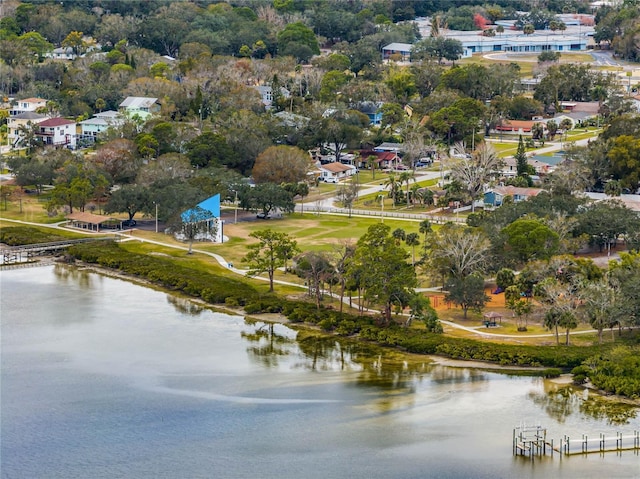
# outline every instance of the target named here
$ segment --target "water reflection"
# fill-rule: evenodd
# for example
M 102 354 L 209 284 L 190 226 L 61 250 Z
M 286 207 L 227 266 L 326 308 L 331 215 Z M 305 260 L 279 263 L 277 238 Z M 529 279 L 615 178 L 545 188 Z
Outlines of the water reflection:
M 544 381 L 543 392 L 530 391 L 529 396 L 533 403 L 539 406 L 552 418 L 560 423 L 564 423 L 570 415 L 579 414 L 585 417 L 601 420 L 606 420 L 609 425 L 622 425 L 627 424 L 637 416 L 637 408 L 632 405 L 616 402 L 590 394 L 587 389 L 570 386 L 561 386 L 549 381 Z
M 100 281 L 104 276 L 94 274 L 86 269 L 82 269 L 61 264 L 55 264 L 53 270 L 54 275 L 61 283 L 77 285 L 86 290 L 95 288 L 94 281 Z
M 201 314 L 205 309 L 189 299 L 182 298 L 175 296 L 171 295 L 167 295 L 166 297 L 169 304 L 171 304 L 175 309 L 177 311 L 183 314 L 191 316 L 197 316 Z
M 251 358 L 257 361 L 264 366 L 271 368 L 278 366 L 280 357 L 290 355 L 290 345 L 294 344 L 294 341 L 283 334 L 276 332 L 274 323 L 265 323 L 246 318 L 245 324 L 252 327 L 251 331 L 241 331 L 241 337 L 253 344 L 247 350 Z

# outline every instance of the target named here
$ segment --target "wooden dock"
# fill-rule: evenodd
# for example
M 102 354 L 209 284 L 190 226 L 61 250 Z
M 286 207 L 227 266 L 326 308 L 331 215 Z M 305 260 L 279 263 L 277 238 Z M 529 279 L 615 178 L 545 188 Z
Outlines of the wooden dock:
M 547 430 L 540 426 L 522 426 L 513 429 L 513 455 L 518 456 L 528 456 L 533 460 L 536 456 L 540 457 L 557 453 L 561 456 L 565 456 L 596 453 L 602 454 L 612 452 L 634 451 L 636 454 L 640 453 L 640 431 L 635 431 L 631 434 L 625 435 L 617 432 L 615 436 L 607 436 L 603 434 L 590 438 L 585 434 L 579 439 L 573 439 L 565 435 L 555 447 L 553 439 L 547 441 Z
M 54 255 L 59 253 L 76 244 L 100 241 L 118 241 L 119 237 L 102 237 L 100 238 L 89 238 L 34 244 L 6 247 L 0 249 L 0 266 L 10 265 L 14 265 L 33 262 L 33 258 L 45 255 Z

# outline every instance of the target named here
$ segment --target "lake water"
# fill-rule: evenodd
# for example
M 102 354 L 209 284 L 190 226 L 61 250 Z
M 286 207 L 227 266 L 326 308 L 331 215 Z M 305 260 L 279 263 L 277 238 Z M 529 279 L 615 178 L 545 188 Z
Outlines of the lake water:
M 521 423 L 544 425 L 556 442 L 565 434 L 575 437 L 640 430 L 636 409 L 616 408 L 610 411 L 577 392 L 559 392 L 553 384 L 536 378 L 516 377 L 465 368 L 450 368 L 379 352 L 360 345 L 331 339 L 296 341 L 296 333 L 282 325 L 249 324 L 241 317 L 201 310 L 165 294 L 123 281 L 59 266 L 6 271 L 1 272 L 2 367 L 1 382 L 1 478 L 514 478 L 640 478 L 640 457 L 633 453 L 527 459 L 512 456 L 512 430 Z

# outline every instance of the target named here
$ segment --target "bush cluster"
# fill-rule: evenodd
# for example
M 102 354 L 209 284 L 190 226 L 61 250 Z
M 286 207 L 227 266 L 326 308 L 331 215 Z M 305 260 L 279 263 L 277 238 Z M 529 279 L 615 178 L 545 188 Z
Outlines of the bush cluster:
M 190 296 L 200 298 L 208 303 L 215 304 L 229 302 L 240 305 L 245 305 L 247 301 L 257 296 L 256 290 L 251 286 L 241 281 L 186 267 L 167 259 L 129 252 L 121 248 L 116 244 L 83 244 L 73 246 L 69 249 L 69 253 L 79 260 L 117 270 L 130 275 L 141 278 L 175 291 L 180 291 Z
M 631 398 L 640 398 L 640 347 L 617 346 L 608 351 L 602 352 L 587 359 L 580 368 L 574 369 L 574 380 L 579 377 L 583 381 L 587 376 L 595 387 L 611 393 L 625 396 Z

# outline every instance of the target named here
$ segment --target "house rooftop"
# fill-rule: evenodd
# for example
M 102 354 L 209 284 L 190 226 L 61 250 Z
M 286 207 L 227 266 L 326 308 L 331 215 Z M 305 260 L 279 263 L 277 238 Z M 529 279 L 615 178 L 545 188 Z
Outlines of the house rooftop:
M 144 97 L 127 97 L 119 106 L 123 108 L 146 108 L 150 107 L 157 102 L 158 98 Z
M 37 103 L 46 102 L 47 100 L 42 98 L 32 97 L 29 98 L 18 100 L 20 102 Z
M 334 173 L 338 173 L 348 171 L 354 169 L 354 167 L 350 165 L 346 165 L 341 163 L 335 162 L 333 163 L 329 163 L 321 166 L 321 168 L 331 172 Z
M 59 117 L 55 117 L 57 118 L 52 118 L 45 120 L 38 125 L 41 127 L 52 127 L 73 124 L 76 122 Z
M 545 190 L 538 188 L 530 188 L 510 186 L 497 186 L 489 190 L 500 194 L 504 196 L 508 195 L 510 196 L 514 196 L 529 197 L 536 196 Z
M 38 120 L 47 118 L 47 116 L 30 111 L 26 111 L 28 112 L 21 113 L 12 117 L 12 119 L 33 120 Z

